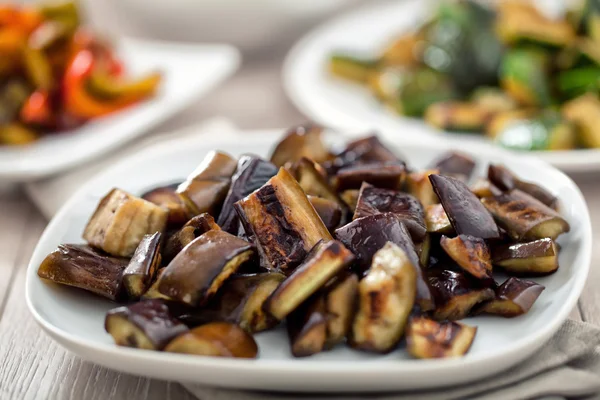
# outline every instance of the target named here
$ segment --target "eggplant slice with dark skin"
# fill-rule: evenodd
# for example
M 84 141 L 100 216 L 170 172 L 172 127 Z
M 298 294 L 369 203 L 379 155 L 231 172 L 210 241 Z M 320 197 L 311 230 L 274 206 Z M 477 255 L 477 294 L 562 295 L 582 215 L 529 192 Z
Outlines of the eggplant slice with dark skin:
M 420 202 L 424 208 L 434 204 L 439 203 L 439 199 L 433 190 L 433 188 L 429 179 L 429 175 L 434 174 L 439 174 L 440 170 L 435 169 L 411 172 L 407 175 L 406 184 L 406 188 L 407 192 L 416 197 Z
M 355 313 L 358 294 L 358 278 L 355 274 L 347 272 L 337 276 L 332 282 L 327 285 L 324 296 L 327 315 L 327 333 L 326 348 L 332 348 L 336 345 L 343 342 L 348 335 L 350 331 Z
M 483 178 L 479 178 L 470 186 L 470 190 L 479 198 L 490 197 L 502 194 L 503 191 L 494 185 L 490 180 Z
M 493 260 L 493 264 L 500 267 L 509 274 L 521 276 L 542 276 L 554 273 L 558 270 L 559 266 L 557 245 L 552 239 L 546 238 L 529 242 L 495 246 L 492 250 Z
M 359 196 L 353 218 L 354 219 L 376 214 L 388 212 L 395 214 L 406 226 L 410 233 L 413 240 L 418 242 L 423 240 L 427 232 L 425 224 L 423 207 L 417 198 L 409 194 L 393 190 L 377 188 L 367 183 L 363 183 L 360 190 Z
M 406 227 L 396 215 L 391 213 L 383 213 L 360 218 L 336 230 L 335 235 L 336 239 L 341 241 L 357 257 L 353 267 L 360 278 L 371 266 L 372 259 L 375 253 L 389 241 L 397 245 L 406 253 L 412 264 L 417 267 L 417 303 L 424 312 L 434 308 L 434 303 L 432 295 L 419 263 L 419 258 L 416 252 L 414 244 Z
M 295 357 L 306 357 L 324 351 L 327 338 L 327 312 L 323 296 L 317 295 L 312 297 L 302 304 L 287 317 L 287 329 L 292 355 Z
M 509 191 L 513 189 L 517 189 L 532 196 L 552 209 L 557 210 L 558 204 L 558 199 L 548 191 L 542 187 L 534 183 L 522 181 L 507 168 L 505 166 L 501 165 L 490 164 L 488 171 L 488 179 L 497 187 L 503 191 Z M 490 196 L 481 196 L 485 198 Z
M 402 187 L 406 178 L 406 167 L 404 163 L 395 162 L 393 163 L 380 163 L 358 164 L 339 169 L 332 179 L 333 185 L 338 192 L 350 189 L 359 189 L 364 181 L 376 187 L 398 190 Z
M 467 353 L 471 346 L 477 332 L 477 328 L 460 323 L 451 321 L 438 322 L 423 316 L 411 317 L 408 325 L 406 334 L 407 350 L 413 357 L 422 359 L 458 357 Z
M 377 136 L 369 136 L 349 143 L 343 151 L 335 155 L 333 158 L 322 163 L 329 175 L 334 175 L 341 169 L 352 165 L 370 163 L 391 163 L 400 162 L 403 160 L 390 150 L 379 140 Z
M 258 190 L 235 204 L 236 209 L 246 232 L 253 237 L 261 256 L 262 266 L 269 271 L 278 271 L 289 273 L 304 260 L 309 251 L 321 240 L 330 241 L 332 237 L 298 183 L 285 168 L 281 168 L 279 173 Z
M 231 179 L 231 185 L 222 206 L 217 222 L 221 229 L 237 236 L 239 228 L 239 218 L 234 208 L 234 204 L 261 187 L 272 177 L 277 174 L 278 168 L 271 163 L 257 156 L 251 155 L 244 155 L 239 158 L 236 170 Z
M 450 152 L 443 155 L 433 163 L 432 168 L 439 170 L 439 174 L 456 178 L 464 182 L 469 181 L 474 171 L 476 164 L 474 160 L 468 155 L 456 152 Z
M 189 220 L 183 227 L 168 238 L 164 247 L 163 256 L 165 263 L 169 263 L 181 250 L 195 239 L 210 230 L 220 230 L 221 228 L 215 222 L 212 216 L 207 213 L 202 213 Z
M 425 212 L 425 220 L 426 224 L 427 232 L 437 234 L 444 234 L 449 235 L 454 233 L 454 229 L 442 205 L 440 204 L 434 204 L 426 207 Z
M 113 309 L 108 312 L 105 319 L 105 329 L 113 338 L 117 345 L 150 350 L 161 350 L 175 337 L 189 330 L 183 323 L 171 315 L 167 306 L 163 300 L 154 300 L 146 300 Z
M 560 216 L 557 212 L 531 196 L 517 189 L 514 189 L 510 191 L 498 196 L 484 198 L 480 201 L 494 217 L 500 227 L 506 230 L 509 235 L 515 240 L 520 241 L 533 240 L 547 238 L 555 239 L 561 234 L 569 231 L 570 227 L 567 221 Z
M 453 227 L 457 234 L 463 234 L 485 239 L 498 239 L 500 236 L 497 225 L 489 211 L 482 205 L 480 201 L 469 189 L 462 181 L 452 177 L 433 174 L 429 176 L 434 190 L 438 196 L 445 211 Z
M 545 287 L 532 281 L 511 277 L 496 289 L 496 294 L 494 299 L 484 303 L 479 306 L 474 310 L 476 314 L 489 314 L 498 315 L 507 318 L 513 318 L 527 313 L 545 288 Z
M 221 287 L 228 278 L 237 271 L 242 264 L 252 258 L 255 254 L 254 246 L 239 238 L 221 230 L 210 230 L 192 241 L 173 259 L 165 269 L 159 280 L 158 287 L 159 292 L 175 301 L 192 306 L 204 305 Z
M 43 260 L 38 269 L 38 276 L 56 283 L 76 287 L 99 295 L 114 301 L 118 300 L 121 294 L 122 282 L 122 275 L 129 262 L 127 258 L 117 258 L 85 245 L 69 244 L 59 245 L 59 246 Z
M 341 192 L 340 196 L 344 202 L 348 205 L 349 209 L 353 212 L 355 209 L 357 205 L 359 193 L 360 191 L 357 189 L 351 189 Z
M 161 263 L 161 241 L 162 237 L 161 233 L 157 232 L 152 235 L 146 235 L 142 240 L 136 249 L 128 265 L 123 272 L 122 282 L 127 294 L 130 299 L 137 299 L 147 291 Z
M 338 203 L 334 201 L 320 197 L 310 196 L 309 194 L 308 198 L 311 204 L 314 208 L 328 230 L 332 232 L 336 229 L 341 226 L 343 219 L 344 212 Z
M 265 303 L 264 308 L 267 312 L 278 320 L 282 320 L 302 303 L 319 290 L 331 279 L 348 267 L 354 259 L 353 254 L 339 241 L 321 242 L 309 253 L 303 263 L 295 269 L 293 273 L 275 290 Z
M 490 251 L 487 245 L 483 239 L 478 238 L 466 235 L 460 235 L 453 238 L 442 236 L 440 243 L 442 247 L 445 251 L 462 269 L 470 274 L 474 277 L 481 280 L 492 279 L 492 265 Z
M 329 159 L 330 155 L 322 140 L 323 127 L 311 125 L 302 125 L 289 129 L 284 137 L 278 144 L 273 151 L 270 161 L 278 168 L 295 162 L 305 157 L 320 163 Z
M 184 225 L 194 215 L 188 208 L 184 199 L 180 194 L 176 193 L 176 189 L 179 184 L 174 185 L 162 186 L 153 189 L 143 194 L 141 198 L 168 210 L 168 215 L 167 226 L 170 228 L 178 228 Z

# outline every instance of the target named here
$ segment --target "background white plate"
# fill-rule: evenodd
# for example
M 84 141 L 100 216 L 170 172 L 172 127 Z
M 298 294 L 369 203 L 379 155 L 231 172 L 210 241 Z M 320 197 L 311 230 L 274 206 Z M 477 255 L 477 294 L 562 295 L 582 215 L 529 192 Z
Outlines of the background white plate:
M 71 167 L 107 152 L 147 132 L 152 127 L 164 121 L 207 92 L 221 82 L 236 70 L 239 64 L 239 55 L 236 49 L 227 45 L 193 45 L 128 39 L 124 39 L 116 43 L 117 52 L 122 58 L 128 70 L 133 74 L 157 70 L 161 71 L 164 77 L 159 91 L 155 97 L 125 110 L 106 117 L 94 120 L 73 131 L 49 135 L 30 145 L 14 147 L 0 146 L 0 181 L 25 181 L 53 174 Z
M 468 141 L 479 142 L 486 141 L 481 135 L 465 134 L 444 134 L 417 119 L 401 117 L 381 105 L 368 90 L 333 77 L 328 73 L 327 66 L 328 57 L 333 50 L 346 50 L 360 54 L 377 56 L 395 38 L 401 34 L 415 29 L 433 12 L 438 1 L 426 0 L 405 0 L 384 3 L 378 2 L 327 22 L 310 33 L 297 43 L 289 54 L 284 65 L 283 78 L 285 89 L 292 102 L 308 117 L 326 126 L 339 128 L 343 130 L 378 129 L 392 135 L 396 135 L 400 141 L 406 137 L 430 141 L 448 140 L 451 145 L 457 146 Z M 600 170 L 600 149 L 547 152 L 537 152 L 531 153 L 565 171 L 576 172 Z M 565 4 L 558 0 L 548 0 L 537 2 L 549 11 Z
M 66 348 L 93 362 L 122 371 L 164 379 L 194 382 L 227 387 L 293 391 L 379 391 L 422 388 L 456 384 L 478 379 L 514 365 L 536 351 L 559 327 L 577 301 L 586 278 L 590 262 L 592 234 L 587 207 L 579 190 L 569 178 L 541 161 L 518 157 L 489 146 L 470 146 L 469 150 L 479 162 L 478 173 L 483 173 L 487 160 L 505 163 L 522 174 L 523 178 L 539 182 L 559 196 L 573 231 L 561 238 L 560 269 L 554 275 L 536 280 L 547 287 L 528 314 L 512 319 L 483 317 L 471 318 L 465 322 L 480 327 L 471 351 L 464 358 L 440 360 L 411 360 L 402 349 L 384 356 L 362 353 L 340 346 L 334 350 L 303 359 L 293 359 L 290 354 L 287 336 L 282 329 L 257 335 L 261 356 L 256 360 L 226 359 L 171 354 L 117 347 L 103 328 L 104 314 L 115 304 L 78 290 L 42 282 L 35 273 L 42 259 L 61 243 L 81 242 L 81 232 L 99 200 L 113 185 L 138 194 L 155 186 L 181 180 L 198 165 L 206 153 L 213 149 L 221 149 L 235 155 L 250 152 L 265 156 L 279 135 L 271 132 L 242 132 L 238 139 L 226 142 L 216 137 L 195 141 L 172 142 L 159 149 L 137 154 L 92 179 L 69 200 L 47 227 L 34 252 L 27 271 L 26 296 L 28 305 L 35 318 L 45 331 Z M 443 144 L 426 145 L 407 142 L 393 149 L 406 156 L 411 166 L 423 167 L 446 148 Z

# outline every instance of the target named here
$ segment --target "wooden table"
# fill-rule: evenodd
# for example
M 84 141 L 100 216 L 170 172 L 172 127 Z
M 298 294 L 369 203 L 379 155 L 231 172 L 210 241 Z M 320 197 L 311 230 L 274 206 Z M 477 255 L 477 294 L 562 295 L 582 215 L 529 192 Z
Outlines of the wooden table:
M 61 348 L 42 332 L 28 312 L 24 298 L 26 266 L 39 237 L 47 222 L 28 200 L 19 187 L 0 194 L 0 399 L 100 399 L 193 399 L 191 395 L 178 384 L 138 377 L 112 371 L 83 360 Z M 280 85 L 279 68 L 281 56 L 277 55 L 271 62 L 248 62 L 240 72 L 218 90 L 170 122 L 158 128 L 157 132 L 179 128 L 214 115 L 230 117 L 241 128 L 280 128 L 303 122 L 305 118 L 296 111 L 286 98 Z M 594 267 L 600 259 L 600 236 L 596 236 L 592 266 L 588 283 L 576 309 L 571 313 L 571 318 L 600 324 L 600 292 L 593 282 L 600 282 L 600 270 Z M 589 204 L 595 231 L 600 231 L 600 188 L 592 178 L 579 177 L 577 180 Z

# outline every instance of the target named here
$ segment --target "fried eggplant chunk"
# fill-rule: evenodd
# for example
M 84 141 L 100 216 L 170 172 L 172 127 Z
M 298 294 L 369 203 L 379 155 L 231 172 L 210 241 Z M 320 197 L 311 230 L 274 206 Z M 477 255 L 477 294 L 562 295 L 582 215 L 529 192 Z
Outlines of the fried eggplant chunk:
M 170 301 L 172 300 L 167 296 L 166 296 L 159 292 L 158 287 L 159 282 L 161 277 L 165 270 L 165 268 L 161 268 L 161 269 L 157 271 L 156 276 L 154 280 L 148 289 L 141 297 L 142 300 L 156 299 L 160 299 Z
M 137 299 L 147 291 L 161 263 L 161 233 L 157 232 L 154 235 L 145 235 L 136 249 L 128 265 L 123 272 L 122 279 L 123 285 L 130 299 Z
M 350 332 L 355 313 L 358 294 L 358 277 L 352 273 L 347 273 L 337 276 L 332 284 L 328 286 L 324 295 L 327 320 L 327 339 L 324 347 L 329 349 L 344 341 Z
M 404 251 L 395 244 L 389 242 L 374 255 L 372 265 L 367 274 L 359 283 L 358 288 L 359 296 L 358 309 L 352 327 L 351 345 L 358 349 L 369 351 L 385 353 L 393 350 L 403 335 L 407 321 L 414 304 L 417 291 L 417 272 L 418 265 L 414 265 Z
M 169 352 L 195 355 L 221 357 L 246 358 L 256 358 L 258 354 L 258 346 L 252 336 L 235 324 L 224 322 L 213 322 L 192 329 L 176 337 L 168 343 L 163 351 Z
M 441 246 L 444 250 L 462 269 L 478 279 L 492 279 L 492 265 L 490 251 L 487 245 L 483 239 L 478 238 L 466 235 L 461 235 L 451 238 L 443 235 L 440 241 Z
M 113 338 L 117 345 L 150 350 L 162 350 L 169 342 L 173 338 L 183 333 L 188 331 L 188 328 L 170 314 L 168 306 L 161 300 L 146 300 L 113 309 L 108 312 L 105 319 L 105 329 Z
M 277 167 L 282 167 L 288 163 L 292 163 L 299 160 L 304 157 L 308 158 L 319 163 L 327 160 L 330 156 L 329 152 L 322 140 L 323 128 L 318 126 L 302 125 L 290 129 L 286 132 L 285 136 L 274 149 L 270 161 Z
M 159 280 L 158 289 L 160 293 L 178 302 L 193 306 L 202 305 L 219 290 L 227 278 L 237 271 L 240 266 L 254 256 L 255 250 L 251 244 L 239 238 L 221 230 L 210 230 L 192 241 L 169 263 Z
M 451 321 L 438 322 L 423 316 L 418 316 L 410 319 L 407 329 L 406 337 L 407 345 L 407 350 L 413 357 L 421 359 L 442 358 L 457 357 L 466 354 L 470 348 L 477 332 L 477 328 L 460 323 Z
M 324 167 L 330 175 L 335 175 L 338 170 L 355 164 L 374 163 L 391 163 L 400 162 L 403 160 L 395 154 L 384 145 L 374 134 L 354 141 L 349 143 L 346 148 L 335 156 L 332 160 L 328 160 L 322 163 Z
M 311 160 L 306 158 L 303 158 L 294 164 L 294 174 L 299 184 L 307 195 L 312 196 L 317 196 L 337 203 L 344 212 L 344 218 L 348 212 L 346 204 L 332 187 L 328 183 L 326 173 L 320 165 Z
M 305 260 L 272 294 L 266 301 L 264 306 L 266 311 L 278 320 L 282 320 L 313 294 L 323 287 L 329 280 L 348 267 L 354 259 L 353 255 L 340 241 L 333 241 L 319 243 L 308 255 Z
M 137 197 L 119 189 L 112 189 L 100 202 L 96 210 L 89 221 L 83 233 L 83 238 L 91 245 L 115 256 L 128 257 L 132 255 L 145 234 L 152 234 L 156 232 L 163 232 L 167 223 L 168 211 L 150 202 Z
M 244 155 L 239 158 L 236 170 L 232 177 L 230 187 L 217 220 L 218 225 L 225 231 L 235 235 L 239 232 L 239 218 L 234 208 L 234 204 L 261 187 L 272 177 L 277 174 L 278 168 L 271 163 L 259 157 L 252 155 Z
M 163 252 L 163 258 L 166 263 L 170 262 L 181 250 L 195 239 L 210 230 L 220 230 L 221 228 L 215 222 L 212 216 L 207 213 L 203 213 L 192 218 L 178 231 L 173 234 L 167 239 Z
M 462 181 L 452 177 L 432 174 L 429 178 L 453 227 L 457 234 L 463 234 L 486 239 L 496 239 L 500 236 L 497 225 L 489 211 L 482 205 L 480 201 L 469 189 Z
M 496 289 L 496 294 L 494 299 L 480 305 L 475 311 L 477 314 L 489 314 L 498 315 L 506 318 L 510 318 L 525 314 L 529 311 L 537 299 L 545 288 L 545 287 L 532 281 L 511 277 Z
M 456 152 L 448 152 L 433 162 L 433 168 L 439 170 L 439 174 L 456 178 L 466 183 L 471 177 L 474 171 L 476 164 L 472 157 L 468 156 L 468 155 Z
M 414 241 L 422 241 L 426 234 L 426 230 L 423 207 L 417 198 L 409 194 L 393 190 L 377 188 L 367 183 L 362 184 L 353 219 L 357 219 L 363 217 L 376 214 L 388 212 L 395 214 L 405 224 L 411 235 Z
M 308 198 L 311 204 L 314 208 L 328 230 L 332 232 L 336 229 L 341 226 L 342 221 L 344 212 L 338 203 L 334 201 L 320 197 L 310 196 L 309 194 Z
M 494 290 L 484 286 L 481 282 L 469 278 L 465 273 L 461 272 L 438 269 L 429 271 L 429 281 L 437 306 L 433 314 L 434 319 L 440 321 L 448 320 L 453 321 L 463 319 L 468 316 L 475 305 L 494 298 Z
M 498 195 L 502 194 L 503 191 L 494 185 L 490 180 L 483 178 L 479 178 L 471 185 L 470 190 L 479 198 L 489 197 Z
M 180 194 L 176 193 L 176 185 L 168 185 L 155 188 L 143 194 L 141 198 L 168 210 L 167 226 L 176 228 L 185 224 L 189 219 L 193 217 L 192 213 L 188 208 L 185 200 Z
M 402 187 L 406 178 L 406 168 L 405 163 L 395 162 L 393 163 L 379 163 L 357 164 L 340 169 L 332 179 L 333 186 L 338 192 L 350 189 L 359 189 L 364 181 L 376 187 L 398 190 Z
M 351 189 L 341 192 L 340 196 L 343 200 L 348 206 L 351 211 L 355 210 L 356 208 L 360 191 L 357 189 Z
M 440 204 L 434 204 L 426 207 L 425 212 L 425 220 L 426 224 L 427 232 L 437 234 L 451 234 L 455 231 L 442 205 Z
M 281 168 L 279 173 L 258 190 L 234 204 L 246 232 L 253 237 L 259 251 L 264 268 L 270 271 L 290 272 L 303 261 L 309 251 L 321 240 L 327 241 L 332 240 L 331 235 L 321 220 L 302 189 L 297 182 L 286 169 Z
M 548 191 L 542 187 L 534 183 L 522 181 L 503 165 L 498 165 L 490 164 L 488 171 L 488 180 L 503 191 L 509 191 L 513 189 L 517 189 L 532 196 L 552 209 L 556 210 L 558 205 L 558 199 Z M 494 196 L 499 194 L 490 194 Z M 491 197 L 489 196 L 481 196 L 484 197 Z
M 480 201 L 494 217 L 500 227 L 506 230 L 509 235 L 514 239 L 519 241 L 526 240 L 533 240 L 547 238 L 556 239 L 560 234 L 568 232 L 570 229 L 569 223 L 555 211 L 531 196 L 517 189 L 514 189 L 510 191 L 498 196 L 484 198 Z
M 306 357 L 324 351 L 327 338 L 327 313 L 323 296 L 318 295 L 309 299 L 290 314 L 287 318 L 287 329 L 290 342 L 292 355 L 295 357 Z
M 429 175 L 434 174 L 438 174 L 441 172 L 436 169 L 432 169 L 428 170 L 411 172 L 407 175 L 406 184 L 406 188 L 408 192 L 419 200 L 423 207 L 439 203 L 439 199 L 433 190 L 433 188 L 429 179 Z
M 177 191 L 184 198 L 189 209 L 196 215 L 206 212 L 216 216 L 230 187 L 231 178 L 237 166 L 237 160 L 230 156 L 222 152 L 212 151 L 207 155 L 199 166 L 187 177 L 186 181 L 178 186 Z
M 559 268 L 557 244 L 551 239 L 545 238 L 530 242 L 496 246 L 492 250 L 493 260 L 493 264 L 499 266 L 508 273 L 521 276 L 541 276 L 550 274 L 556 272 Z

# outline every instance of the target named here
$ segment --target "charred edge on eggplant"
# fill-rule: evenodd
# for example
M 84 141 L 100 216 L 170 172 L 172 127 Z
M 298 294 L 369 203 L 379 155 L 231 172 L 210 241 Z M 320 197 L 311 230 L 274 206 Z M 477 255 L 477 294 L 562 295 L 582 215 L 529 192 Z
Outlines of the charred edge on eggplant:
M 545 287 L 532 281 L 525 280 L 511 277 L 496 289 L 496 295 L 494 299 L 482 304 L 473 311 L 477 314 L 492 314 L 501 316 L 506 318 L 510 318 L 525 314 L 529 311 L 537 299 L 545 288 Z
M 466 235 L 460 235 L 453 238 L 442 236 L 440 243 L 442 247 L 445 251 L 462 269 L 478 279 L 492 279 L 492 267 L 490 251 L 487 245 L 483 239 L 478 238 Z
M 287 329 L 290 342 L 292 355 L 295 357 L 306 357 L 320 352 L 324 350 L 327 337 L 327 320 L 325 302 L 322 296 L 317 295 L 309 299 L 290 314 L 287 318 Z
M 215 222 L 212 216 L 207 213 L 203 213 L 192 218 L 178 231 L 173 234 L 167 239 L 163 252 L 163 257 L 165 262 L 168 263 L 180 253 L 182 249 L 198 237 L 210 230 L 220 230 L 221 228 Z
M 497 246 L 493 248 L 493 263 L 500 267 L 508 273 L 521 276 L 541 276 L 550 274 L 555 272 L 559 269 L 558 256 L 558 250 L 555 242 L 550 238 L 536 240 L 531 242 Z
M 137 299 L 146 292 L 152 281 L 161 263 L 161 233 L 157 232 L 152 235 L 146 235 L 142 240 L 136 249 L 128 265 L 123 272 L 123 285 L 130 299 Z
M 464 324 L 450 321 L 440 322 L 435 321 L 423 316 L 411 318 L 408 325 L 406 338 L 407 344 L 407 350 L 413 357 L 423 359 L 457 357 L 466 354 L 469 350 L 475 337 L 478 328 Z

